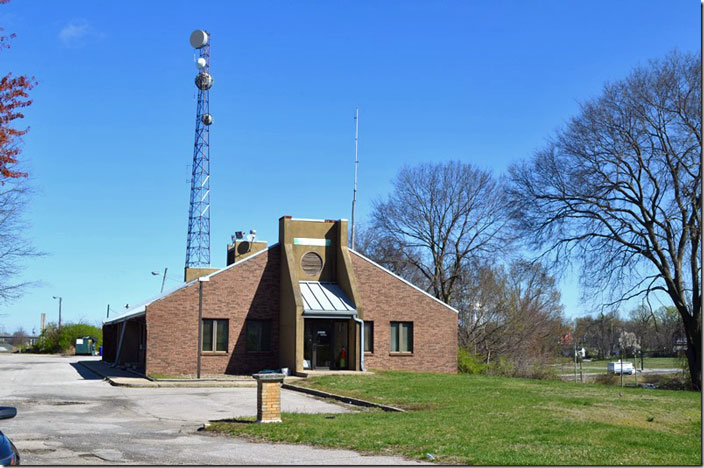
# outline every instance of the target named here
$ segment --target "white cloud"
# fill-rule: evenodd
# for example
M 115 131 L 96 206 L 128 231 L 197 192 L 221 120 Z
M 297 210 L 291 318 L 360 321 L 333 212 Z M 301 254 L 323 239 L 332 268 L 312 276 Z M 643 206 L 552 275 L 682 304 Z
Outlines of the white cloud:
M 66 47 L 78 47 L 84 45 L 86 40 L 92 37 L 100 36 L 91 25 L 85 20 L 73 20 L 62 28 L 58 35 L 59 38 Z

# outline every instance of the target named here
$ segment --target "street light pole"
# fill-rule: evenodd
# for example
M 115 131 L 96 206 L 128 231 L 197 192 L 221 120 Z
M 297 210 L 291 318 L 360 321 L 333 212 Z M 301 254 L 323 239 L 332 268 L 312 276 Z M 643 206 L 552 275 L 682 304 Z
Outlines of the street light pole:
M 163 292 L 165 284 L 167 273 L 168 268 L 166 266 L 164 271 L 162 283 L 160 294 L 163 294 Z
M 160 294 L 163 294 L 163 292 L 165 284 L 168 268 L 169 267 L 166 267 L 163 274 L 162 284 Z M 157 276 L 161 273 L 154 271 L 151 274 L 155 276 Z
M 59 301 L 59 310 L 58 327 L 59 332 L 61 329 L 61 321 L 62 303 L 62 297 L 53 296 L 53 299 L 58 299 Z

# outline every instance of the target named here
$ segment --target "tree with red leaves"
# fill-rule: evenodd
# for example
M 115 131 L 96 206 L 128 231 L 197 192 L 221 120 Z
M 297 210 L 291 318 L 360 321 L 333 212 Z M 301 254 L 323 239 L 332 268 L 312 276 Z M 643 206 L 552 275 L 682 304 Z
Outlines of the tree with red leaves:
M 24 118 L 23 110 L 32 104 L 28 92 L 37 84 L 32 76 L 14 76 L 11 72 L 0 78 L 0 301 L 7 301 L 18 298 L 22 292 L 31 282 L 16 280 L 22 270 L 21 260 L 29 256 L 40 255 L 26 239 L 26 226 L 22 218 L 28 198 L 29 189 L 26 181 L 27 173 L 19 170 L 22 138 L 27 132 L 29 128 L 16 128 L 17 120 Z M 0 52 L 10 48 L 9 41 L 14 38 L 14 34 L 5 35 L 4 30 L 0 27 Z M 8 3 L 9 0 L 0 0 L 0 5 Z
M 22 136 L 26 134 L 29 128 L 21 129 L 13 128 L 13 121 L 24 118 L 22 110 L 32 104 L 28 93 L 36 84 L 35 78 L 24 75 L 15 77 L 10 71 L 0 79 L 0 179 L 4 185 L 6 179 L 26 177 L 27 173 L 15 169 L 21 149 Z M 0 50 L 10 48 L 9 40 L 14 38 L 16 34 L 4 35 L 4 29 L 0 27 Z M 0 4 L 6 4 L 10 0 L 0 0 Z

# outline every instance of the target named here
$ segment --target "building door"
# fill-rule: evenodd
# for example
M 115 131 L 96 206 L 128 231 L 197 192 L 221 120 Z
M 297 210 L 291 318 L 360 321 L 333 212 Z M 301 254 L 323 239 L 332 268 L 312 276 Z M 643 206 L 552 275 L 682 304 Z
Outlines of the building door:
M 328 320 L 315 320 L 313 323 L 313 336 L 312 369 L 330 369 L 332 365 L 331 347 L 333 330 L 332 329 L 332 321 Z
M 348 352 L 348 336 L 347 321 L 343 320 L 319 319 L 306 319 L 305 323 L 304 338 L 304 368 L 325 370 L 336 369 L 345 369 L 349 368 L 349 361 L 347 357 Z M 344 359 L 340 360 L 343 355 Z

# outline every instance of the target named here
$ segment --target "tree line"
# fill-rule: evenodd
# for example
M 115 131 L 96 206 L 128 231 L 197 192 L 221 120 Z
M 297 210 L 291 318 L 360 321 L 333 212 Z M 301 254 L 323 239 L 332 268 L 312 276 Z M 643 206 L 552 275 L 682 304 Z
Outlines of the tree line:
M 675 328 L 683 336 L 693 387 L 701 391 L 701 99 L 701 55 L 673 52 L 634 70 L 625 79 L 605 85 L 600 96 L 581 104 L 579 112 L 536 153 L 510 166 L 506 174 L 497 176 L 468 162 L 452 161 L 403 167 L 397 174 L 389 197 L 375 201 L 370 221 L 357 237 L 356 249 L 459 310 L 459 344 L 462 349 L 487 363 L 510 359 L 516 369 L 526 369 L 554 351 L 568 328 L 555 279 L 573 267 L 579 272 L 581 291 L 599 312 L 595 317 L 581 319 L 583 336 L 594 336 L 598 354 L 612 354 L 614 335 L 605 328 L 633 328 L 652 350 L 665 353 L 671 346 Z M 636 299 L 641 301 L 643 310 L 651 310 L 654 298 L 671 302 L 664 310 L 645 314 L 641 310 L 628 320 L 619 322 L 613 310 Z
M 656 309 L 651 309 L 643 304 L 630 310 L 625 318 L 621 317 L 616 310 L 599 313 L 589 317 L 582 317 L 577 320 L 573 338 L 578 345 L 585 348 L 587 356 L 599 359 L 605 359 L 619 354 L 619 337 L 625 332 L 633 334 L 639 353 L 655 357 L 666 357 L 675 356 L 684 349 L 685 335 L 683 325 L 676 308 L 672 306 L 662 306 Z

